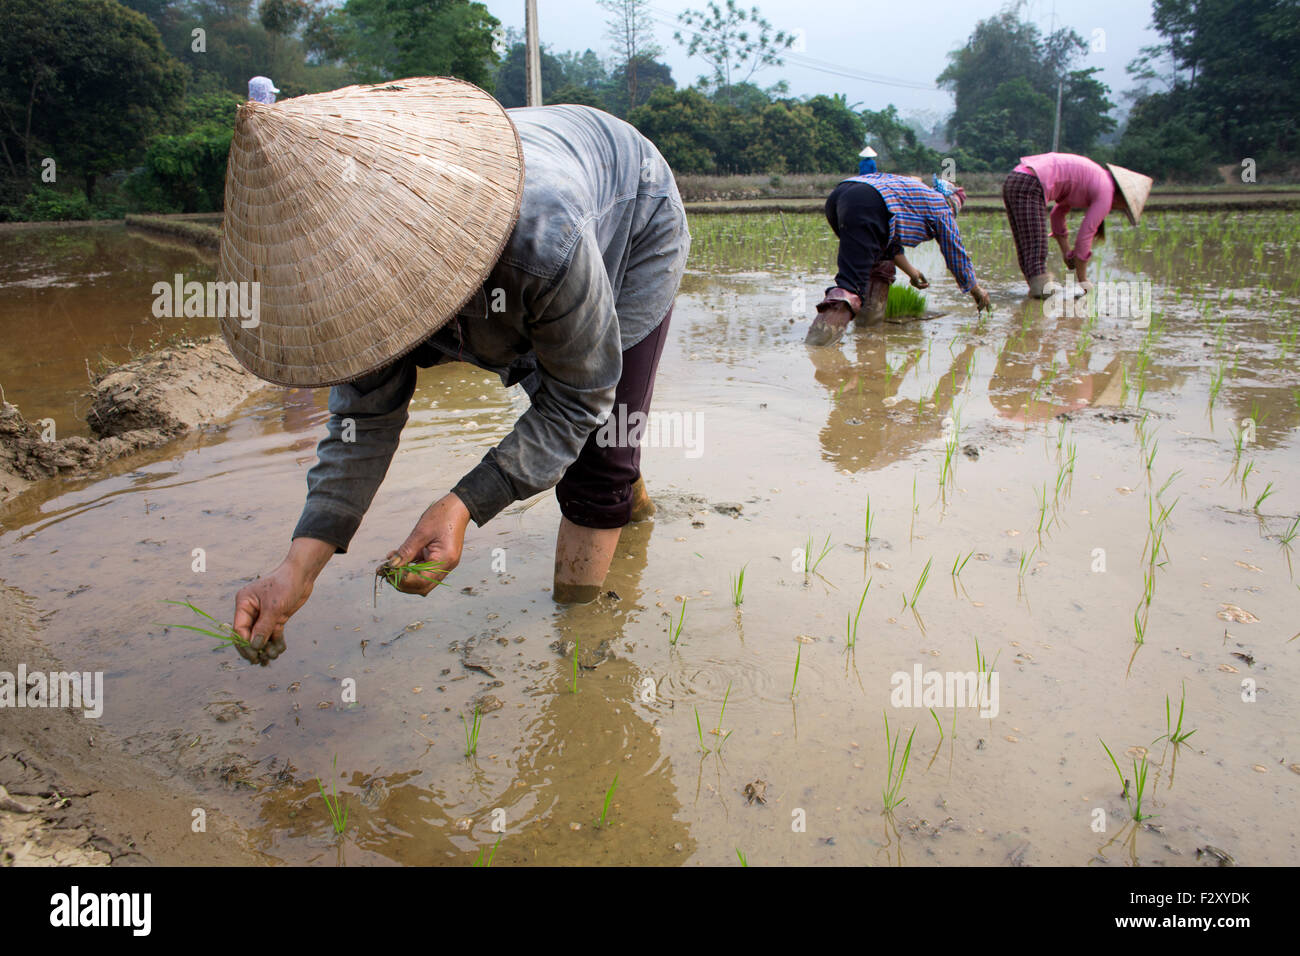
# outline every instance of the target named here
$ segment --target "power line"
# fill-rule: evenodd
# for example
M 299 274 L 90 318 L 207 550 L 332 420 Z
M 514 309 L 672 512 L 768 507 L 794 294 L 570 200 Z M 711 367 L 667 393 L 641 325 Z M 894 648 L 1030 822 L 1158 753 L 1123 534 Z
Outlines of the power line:
M 933 91 L 941 89 L 934 85 L 870 72 L 836 64 L 826 64 L 821 60 L 795 53 L 784 52 L 779 55 L 789 65 L 835 76 L 863 82 L 900 88 Z M 651 17 L 660 24 L 688 34 L 694 37 L 700 37 L 700 33 L 683 24 L 667 11 L 651 7 Z

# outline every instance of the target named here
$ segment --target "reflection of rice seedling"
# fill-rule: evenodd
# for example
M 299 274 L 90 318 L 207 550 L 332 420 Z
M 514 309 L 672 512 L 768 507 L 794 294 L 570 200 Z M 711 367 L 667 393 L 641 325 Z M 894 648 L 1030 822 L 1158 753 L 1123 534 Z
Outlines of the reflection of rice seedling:
M 684 620 L 685 610 L 687 599 L 683 598 L 680 618 L 678 619 L 675 629 L 671 629 L 670 646 L 676 646 L 680 637 Z M 671 626 L 671 614 L 670 616 L 670 628 Z
M 252 644 L 243 638 L 229 625 L 218 620 L 188 601 L 179 601 L 167 600 L 163 603 L 186 607 L 193 612 L 211 623 L 211 628 L 183 624 L 157 625 L 167 627 L 174 627 L 193 631 L 211 637 L 224 644 L 249 648 Z
M 868 592 L 871 585 L 872 579 L 869 579 L 864 589 L 856 614 L 851 617 L 846 613 L 846 650 L 851 650 L 856 646 L 858 622 Z
M 891 744 L 887 712 L 884 714 L 885 726 L 885 736 L 887 752 L 887 781 L 881 792 L 885 812 L 890 812 L 906 799 L 899 792 L 903 782 L 915 731 L 915 726 L 912 730 L 900 760 L 898 754 L 900 731 L 895 734 Z
M 322 797 L 325 802 L 335 834 L 342 834 L 346 828 L 349 811 L 347 807 L 343 805 L 337 794 L 336 783 L 332 780 L 331 790 L 334 796 L 327 795 L 322 782 L 318 776 L 318 786 Z M 337 755 L 335 755 L 333 763 L 336 778 L 337 776 Z
M 797 653 L 792 684 L 791 697 L 795 697 L 797 693 L 797 681 L 801 658 L 802 642 L 798 642 Z
M 731 586 L 733 606 L 739 607 L 743 602 L 743 592 L 746 564 L 744 564 L 737 575 L 733 575 Z
M 933 559 L 929 558 L 918 579 L 917 584 L 909 601 L 908 606 L 914 609 L 917 601 L 928 579 Z
M 1274 493 L 1273 490 L 1272 483 L 1271 481 L 1267 483 L 1265 490 L 1256 498 L 1253 506 L 1253 510 L 1258 513 L 1263 502 Z
M 476 755 L 479 736 L 481 728 L 482 716 L 480 704 L 476 703 L 471 721 L 466 721 L 464 715 L 460 715 L 465 729 L 466 743 L 465 756 L 468 758 Z M 575 660 L 576 658 L 576 647 L 575 649 Z
M 619 775 L 616 771 L 615 777 L 610 787 L 607 791 L 604 798 L 604 802 L 601 815 L 596 821 L 596 826 L 603 826 L 606 820 L 613 793 L 617 787 Z
M 1176 745 L 1181 744 L 1197 731 L 1193 730 L 1182 732 L 1182 724 L 1184 715 L 1186 691 L 1185 692 L 1185 681 L 1182 687 L 1182 695 L 1176 724 L 1172 721 L 1170 697 L 1166 694 L 1166 733 L 1154 739 L 1153 744 L 1162 739 L 1166 739 Z
M 481 847 L 477 859 L 470 864 L 474 867 L 490 867 L 494 858 L 495 853 L 503 838 L 503 835 L 498 837 L 496 842 L 491 848 L 489 853 L 488 847 Z
M 1122 785 L 1122 795 L 1129 807 L 1132 818 L 1136 823 L 1151 818 L 1151 815 L 1143 815 L 1141 806 L 1149 768 L 1149 762 L 1147 757 L 1144 753 L 1140 763 L 1133 759 L 1134 777 L 1132 794 L 1130 791 L 1130 783 L 1123 775 L 1113 754 L 1103 741 L 1100 742 L 1110 758 Z

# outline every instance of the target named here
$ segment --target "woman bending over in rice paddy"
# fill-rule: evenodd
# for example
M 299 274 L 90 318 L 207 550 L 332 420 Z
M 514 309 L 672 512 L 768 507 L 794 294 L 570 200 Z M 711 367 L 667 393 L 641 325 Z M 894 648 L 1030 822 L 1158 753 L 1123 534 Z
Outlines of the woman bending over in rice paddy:
M 560 602 L 589 601 L 598 594 L 624 525 L 654 512 L 639 471 L 640 451 L 636 430 L 621 446 L 596 438 L 610 414 L 646 413 L 690 239 L 673 174 L 655 147 L 628 124 L 592 108 L 561 106 L 505 111 L 488 94 L 460 80 L 420 78 L 241 107 L 230 155 L 222 268 L 225 279 L 261 282 L 261 312 L 254 323 L 223 319 L 223 333 L 238 360 L 264 380 L 300 387 L 330 387 L 330 418 L 288 554 L 276 569 L 238 592 L 233 623 L 253 661 L 282 653 L 286 621 L 303 605 L 330 556 L 346 550 L 389 467 L 405 423 L 419 368 L 456 360 L 473 363 L 525 388 L 531 403 L 511 432 L 448 492 L 426 507 L 386 566 L 421 569 L 389 577 L 404 592 L 427 595 L 460 560 L 468 523 L 483 525 L 512 503 L 555 487 L 562 515 L 555 554 L 554 597 Z

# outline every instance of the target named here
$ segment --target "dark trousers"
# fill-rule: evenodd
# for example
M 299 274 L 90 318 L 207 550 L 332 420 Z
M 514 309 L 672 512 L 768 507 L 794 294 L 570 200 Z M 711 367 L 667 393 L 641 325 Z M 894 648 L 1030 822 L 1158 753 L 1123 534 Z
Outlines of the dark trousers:
M 835 285 L 866 298 L 871 271 L 884 261 L 892 265 L 891 258 L 901 250 L 889 247 L 889 223 L 891 215 L 880 193 L 869 184 L 857 182 L 843 182 L 836 187 L 826 201 L 825 212 L 829 224 L 839 241 Z M 889 268 L 889 280 L 893 279 L 893 269 Z
M 1005 178 L 1003 189 L 1003 199 L 1017 251 L 1019 266 L 1026 279 L 1045 273 L 1049 249 L 1046 199 L 1041 182 L 1036 176 L 1014 171 Z
M 562 515 L 578 526 L 600 529 L 621 528 L 629 523 L 633 507 L 632 487 L 640 476 L 639 466 L 641 454 L 639 437 L 626 443 L 599 441 L 601 430 L 597 429 L 588 438 L 578 457 L 565 473 L 556 487 L 556 494 Z M 672 312 L 671 307 L 658 327 L 636 345 L 623 352 L 623 369 L 615 394 L 612 416 L 617 417 L 636 413 L 648 414 L 653 392 L 654 381 L 666 338 Z

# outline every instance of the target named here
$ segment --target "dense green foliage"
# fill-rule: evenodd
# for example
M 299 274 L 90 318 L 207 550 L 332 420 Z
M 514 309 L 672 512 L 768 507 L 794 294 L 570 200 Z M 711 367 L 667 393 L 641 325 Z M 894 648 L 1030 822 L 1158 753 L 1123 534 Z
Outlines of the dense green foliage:
M 673 41 L 700 61 L 704 72 L 693 85 L 677 85 L 655 36 L 656 8 L 646 0 L 597 0 L 607 24 L 608 51 L 542 49 L 543 102 L 588 104 L 627 119 L 652 139 L 681 174 L 852 174 L 864 140 L 877 148 L 883 171 L 954 175 L 1008 170 L 1022 154 L 1050 149 L 1059 88 L 1061 103 L 1060 149 L 1116 160 L 1161 178 L 1208 179 L 1224 164 L 1259 166 L 1259 176 L 1293 176 L 1300 143 L 1300 0 L 1153 0 L 1153 26 L 1162 39 L 1129 67 L 1139 85 L 1118 146 L 1110 91 L 1086 64 L 1089 45 L 1070 28 L 1045 34 L 1014 6 L 979 22 L 936 81 L 955 95 L 955 109 L 943 129 L 903 118 L 892 104 L 850 105 L 843 94 L 790 97 L 784 82 L 761 86 L 758 75 L 780 66 L 794 39 L 736 0 L 710 0 L 679 15 Z M 0 7 L 0 219 L 114 217 L 128 211 L 209 211 L 221 209 L 226 161 L 236 110 L 252 74 L 271 76 L 285 97 L 411 75 L 455 75 L 484 87 L 509 108 L 525 105 L 524 44 L 518 31 L 504 32 L 484 3 L 473 0 L 5 0 Z
M 1215 165 L 1232 164 L 1240 174 L 1243 161 L 1253 160 L 1260 176 L 1293 173 L 1300 144 L 1300 3 L 1295 0 L 1154 0 L 1152 21 L 1163 42 L 1149 48 L 1128 69 L 1143 84 L 1116 154 L 1119 163 L 1182 179 L 1216 179 Z M 1152 92 L 1154 82 L 1164 84 L 1164 91 Z

